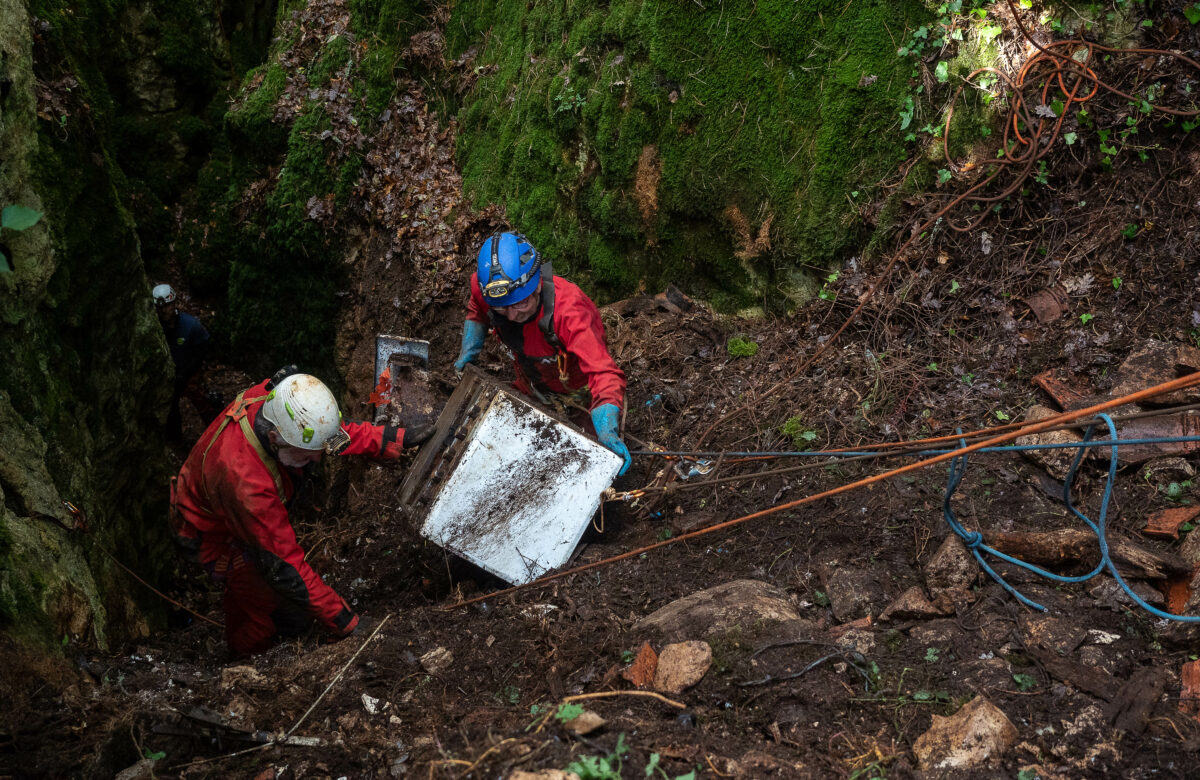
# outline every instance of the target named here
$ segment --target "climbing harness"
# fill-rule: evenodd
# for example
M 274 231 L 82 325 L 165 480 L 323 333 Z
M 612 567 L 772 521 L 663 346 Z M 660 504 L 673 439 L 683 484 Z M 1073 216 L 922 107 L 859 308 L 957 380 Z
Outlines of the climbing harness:
M 206 495 L 211 503 L 211 493 L 207 484 L 205 464 L 208 453 L 230 421 L 237 421 L 245 438 L 251 445 L 261 461 L 272 477 L 280 500 L 286 505 L 288 500 L 284 487 L 281 473 L 276 460 L 266 452 L 248 420 L 248 409 L 252 404 L 268 400 L 269 394 L 248 399 L 244 398 L 246 391 L 241 391 L 226 411 L 225 416 L 207 445 L 202 455 L 200 469 Z

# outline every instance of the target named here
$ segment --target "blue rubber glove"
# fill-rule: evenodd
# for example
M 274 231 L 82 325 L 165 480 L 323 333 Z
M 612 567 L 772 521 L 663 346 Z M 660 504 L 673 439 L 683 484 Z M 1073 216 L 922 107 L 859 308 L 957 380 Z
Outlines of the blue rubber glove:
M 607 448 L 623 458 L 623 465 L 616 476 L 622 476 L 627 472 L 632 462 L 629 450 L 619 435 L 619 407 L 614 404 L 608 403 L 597 407 L 591 411 L 592 420 L 599 442 Z
M 473 362 L 483 348 L 488 329 L 486 325 L 473 320 L 467 319 L 464 324 L 460 354 L 453 365 L 456 374 L 461 375 L 467 364 Z

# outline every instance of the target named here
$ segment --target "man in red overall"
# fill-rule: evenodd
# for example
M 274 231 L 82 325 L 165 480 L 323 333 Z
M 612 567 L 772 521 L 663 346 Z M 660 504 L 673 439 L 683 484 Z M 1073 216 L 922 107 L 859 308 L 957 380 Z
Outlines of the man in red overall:
M 459 373 L 482 352 L 488 329 L 492 327 L 513 356 L 517 375 L 514 385 L 520 391 L 547 401 L 559 396 L 586 402 L 590 390 L 590 418 L 599 442 L 624 459 L 619 475 L 626 474 L 632 458 L 619 433 L 619 421 L 626 385 L 624 375 L 607 350 L 604 329 L 596 305 L 574 284 L 556 275 L 528 240 L 516 233 L 504 232 L 488 237 L 478 253 L 478 272 L 473 274 L 460 354 L 454 365 Z
M 343 455 L 364 454 L 382 459 L 397 459 L 403 446 L 417 445 L 430 436 L 430 428 L 406 430 L 363 423 L 343 424 L 336 400 L 326 386 L 313 376 L 285 371 L 245 391 L 212 422 L 197 442 L 172 485 L 171 522 L 178 543 L 224 586 L 223 602 L 227 645 L 237 657 L 260 652 L 272 646 L 278 636 L 298 636 L 316 620 L 338 639 L 355 631 L 359 618 L 346 602 L 308 565 L 289 520 L 287 505 L 295 493 L 295 481 L 306 464 L 319 462 L 324 452 Z

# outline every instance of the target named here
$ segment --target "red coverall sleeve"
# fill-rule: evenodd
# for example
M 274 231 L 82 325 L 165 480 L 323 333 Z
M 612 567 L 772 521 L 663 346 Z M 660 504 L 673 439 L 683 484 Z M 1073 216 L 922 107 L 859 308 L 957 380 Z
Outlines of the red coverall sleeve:
M 585 296 L 581 295 L 569 305 L 558 305 L 555 314 L 555 329 L 560 342 L 565 350 L 577 358 L 581 370 L 587 378 L 592 398 L 591 409 L 610 403 L 623 408 L 626 385 L 624 373 L 616 364 L 608 351 L 600 315 L 594 303 Z
M 477 274 L 472 274 L 470 281 L 470 294 L 468 298 L 466 319 L 475 321 L 490 326 L 489 308 L 484 298 L 478 281 Z
M 362 422 L 355 423 L 343 423 L 342 427 L 351 438 L 350 444 L 339 454 L 346 455 L 365 454 L 382 460 L 393 460 L 399 458 L 402 451 L 405 429 L 390 426 L 383 426 Z
M 270 586 L 280 595 L 304 607 L 333 633 L 343 635 L 350 633 L 358 624 L 358 617 L 338 594 L 305 562 L 303 549 L 299 546 L 286 509 L 276 491 L 272 478 L 263 464 L 242 461 L 240 468 L 227 466 L 214 474 L 210 486 L 214 509 L 228 518 L 229 530 L 238 537 Z

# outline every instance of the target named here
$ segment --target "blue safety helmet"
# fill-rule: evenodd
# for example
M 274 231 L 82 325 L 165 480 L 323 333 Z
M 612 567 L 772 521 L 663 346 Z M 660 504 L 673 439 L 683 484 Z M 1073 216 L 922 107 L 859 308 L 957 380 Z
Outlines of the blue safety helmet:
M 542 261 L 537 251 L 524 236 L 511 232 L 495 233 L 485 241 L 478 254 L 478 279 L 485 301 L 492 307 L 509 306 L 525 299 L 536 291 L 541 278 L 540 267 Z

